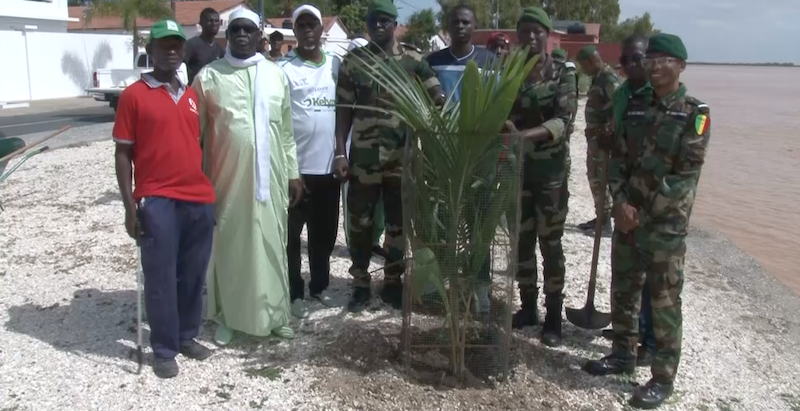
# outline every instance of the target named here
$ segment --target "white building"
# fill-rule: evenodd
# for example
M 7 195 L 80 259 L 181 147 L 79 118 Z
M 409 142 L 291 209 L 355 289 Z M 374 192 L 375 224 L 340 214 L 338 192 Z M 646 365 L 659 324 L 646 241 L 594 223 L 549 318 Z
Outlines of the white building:
M 69 17 L 68 11 L 68 0 L 0 0 L 0 31 L 22 31 L 55 32 L 67 32 L 68 22 L 77 21 Z

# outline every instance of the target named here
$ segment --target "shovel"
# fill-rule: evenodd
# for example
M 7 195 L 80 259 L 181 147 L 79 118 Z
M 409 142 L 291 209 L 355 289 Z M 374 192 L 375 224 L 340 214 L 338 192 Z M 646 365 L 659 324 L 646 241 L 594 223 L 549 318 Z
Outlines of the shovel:
M 595 233 L 589 285 L 586 302 L 584 307 L 580 309 L 566 308 L 566 315 L 568 320 L 573 324 L 578 327 L 586 329 L 602 329 L 609 325 L 611 321 L 611 315 L 607 313 L 598 312 L 594 305 L 599 249 L 602 235 L 603 211 L 606 196 L 602 195 L 596 210 L 596 214 Z M 602 159 L 602 166 L 603 172 L 601 186 L 604 190 L 608 183 L 608 174 L 609 154 L 604 152 Z

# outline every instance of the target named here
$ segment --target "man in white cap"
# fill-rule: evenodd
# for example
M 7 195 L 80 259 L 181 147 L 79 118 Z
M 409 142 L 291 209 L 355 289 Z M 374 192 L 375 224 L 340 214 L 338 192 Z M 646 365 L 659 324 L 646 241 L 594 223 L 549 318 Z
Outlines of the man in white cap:
M 289 85 L 283 70 L 256 51 L 261 37 L 259 16 L 246 8 L 231 14 L 226 35 L 228 46 L 225 57 L 206 66 L 198 73 L 193 84 L 198 96 L 204 170 L 214 186 L 217 197 L 213 253 L 208 272 L 208 315 L 218 323 L 215 339 L 219 345 L 229 344 L 235 331 L 257 336 L 275 335 L 287 339 L 293 338 L 293 331 L 288 326 L 290 308 L 286 250 L 288 207 L 298 204 L 304 194 L 297 163 Z
M 304 302 L 305 284 L 301 274 L 301 231 L 307 225 L 310 274 L 309 290 L 311 297 L 328 306 L 337 305 L 326 291 L 329 284 L 330 270 L 330 257 L 335 245 L 338 229 L 340 190 L 340 181 L 332 174 L 332 164 L 334 156 L 336 82 L 341 61 L 337 55 L 322 51 L 321 37 L 323 32 L 321 13 L 315 6 L 304 4 L 295 9 L 292 18 L 297 46 L 278 62 L 288 78 L 291 96 L 294 134 L 297 145 L 298 164 L 305 191 L 303 200 L 289 210 L 288 237 L 288 264 L 292 314 L 299 318 L 308 317 L 308 311 Z

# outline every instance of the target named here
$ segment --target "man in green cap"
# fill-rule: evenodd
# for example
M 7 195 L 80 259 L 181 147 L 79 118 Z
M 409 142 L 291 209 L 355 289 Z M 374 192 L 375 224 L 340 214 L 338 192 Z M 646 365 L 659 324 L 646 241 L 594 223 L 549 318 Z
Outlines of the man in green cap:
M 203 360 L 211 355 L 211 351 L 195 341 L 202 322 L 202 293 L 212 249 L 215 191 L 202 169 L 202 153 L 199 141 L 200 125 L 197 108 L 198 95 L 178 78 L 177 71 L 184 59 L 185 36 L 181 27 L 174 20 L 163 20 L 155 23 L 151 29 L 146 49 L 153 63 L 153 71 L 142 74 L 141 78 L 123 91 L 120 98 L 112 134 L 116 143 L 115 158 L 117 179 L 125 211 L 125 225 L 128 235 L 136 240 L 140 248 L 147 316 L 150 327 L 150 341 L 154 356 L 153 367 L 155 375 L 161 378 L 173 378 L 179 373 L 176 357 L 179 353 L 188 358 Z
M 643 288 L 647 287 L 650 294 L 656 353 L 651 369 L 652 378 L 634 391 L 630 404 L 636 408 L 653 409 L 661 405 L 672 393 L 681 353 L 682 327 L 681 295 L 684 279 L 685 241 L 699 178 L 710 138 L 710 113 L 707 105 L 688 95 L 686 86 L 680 83 L 680 74 L 685 68 L 688 55 L 682 41 L 677 36 L 661 33 L 650 38 L 646 55 L 642 62 L 652 88 L 652 104 L 640 108 L 629 106 L 627 116 L 637 116 L 641 125 L 641 138 L 633 138 L 633 145 L 623 132 L 616 135 L 612 157 L 612 168 L 615 229 L 612 248 L 612 324 L 614 335 L 611 354 L 600 359 L 587 362 L 583 369 L 593 375 L 633 373 L 637 354 L 640 302 Z
M 398 118 L 389 114 L 358 108 L 358 106 L 372 106 L 388 108 L 392 98 L 388 91 L 379 89 L 359 65 L 367 56 L 368 51 L 397 62 L 410 74 L 419 78 L 427 88 L 432 98 L 442 104 L 445 97 L 435 73 L 423 59 L 421 51 L 415 47 L 397 41 L 394 34 L 397 26 L 397 9 L 391 0 L 373 0 L 369 5 L 367 17 L 368 34 L 372 41 L 369 45 L 352 50 L 345 58 L 340 69 L 337 86 L 336 144 L 333 168 L 338 178 L 350 180 L 347 195 L 351 264 L 354 288 L 348 306 L 350 312 L 360 312 L 366 308 L 371 296 L 370 287 L 371 279 L 368 271 L 373 245 L 373 220 L 376 204 L 382 195 L 383 200 L 386 234 L 390 239 L 381 297 L 383 301 L 398 309 L 402 308 L 402 285 L 401 276 L 404 271 L 403 260 L 405 248 L 403 233 L 401 182 L 404 144 L 410 130 Z M 352 125 L 352 138 L 349 161 L 345 151 L 345 142 Z
M 622 138 L 626 144 L 636 144 L 645 135 L 641 120 L 645 108 L 652 104 L 653 93 L 642 63 L 647 47 L 648 41 L 647 37 L 640 34 L 634 34 L 625 38 L 622 43 L 622 52 L 619 61 L 627 79 L 617 89 L 614 96 L 613 106 L 615 127 L 615 139 Z M 655 348 L 649 291 L 644 286 L 639 321 L 639 341 L 640 345 L 637 351 L 636 366 L 652 366 Z M 626 179 L 613 173 L 620 170 L 618 162 L 626 160 L 617 156 L 612 156 L 609 167 L 609 186 L 612 193 L 623 187 L 626 183 Z M 613 329 L 605 329 L 602 334 L 605 338 L 613 340 Z
M 567 131 L 576 109 L 576 81 L 564 64 L 558 62 L 546 52 L 548 36 L 553 24 L 542 8 L 526 7 L 517 23 L 517 35 L 521 47 L 528 48 L 529 58 L 539 55 L 540 59 L 522 85 L 505 128 L 523 143 L 525 154 L 522 186 L 521 227 L 519 237 L 518 278 L 522 307 L 513 317 L 514 329 L 538 324 L 537 301 L 538 293 L 537 280 L 536 242 L 538 238 L 543 258 L 545 303 L 547 312 L 542 330 L 542 342 L 549 346 L 560 345 L 565 262 L 561 239 L 566 218 L 569 193 L 567 186 Z
M 607 187 L 602 186 L 602 175 L 608 171 L 603 168 L 603 163 L 607 159 L 611 143 L 613 131 L 613 113 L 612 104 L 614 94 L 619 84 L 619 78 L 611 67 L 604 62 L 594 46 L 589 45 L 582 48 L 577 55 L 577 61 L 584 73 L 592 78 L 592 82 L 587 94 L 587 102 L 585 108 L 587 151 L 586 159 L 587 175 L 596 210 L 600 209 L 601 213 L 596 217 L 601 219 L 603 229 L 610 234 L 611 223 L 610 219 L 611 203 L 610 194 Z M 578 225 L 579 229 L 586 231 L 594 231 L 596 219 Z

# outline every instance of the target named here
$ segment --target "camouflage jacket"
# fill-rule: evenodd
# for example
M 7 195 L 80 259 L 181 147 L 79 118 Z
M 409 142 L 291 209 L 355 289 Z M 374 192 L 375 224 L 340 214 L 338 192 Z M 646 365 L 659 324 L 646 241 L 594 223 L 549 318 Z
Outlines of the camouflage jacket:
M 622 130 L 616 134 L 609 167 L 611 191 L 615 204 L 626 202 L 637 208 L 641 226 L 649 230 L 678 235 L 686 235 L 698 183 L 710 136 L 710 116 L 708 106 L 687 95 L 685 86 L 681 85 L 679 90 L 660 101 L 655 100 L 651 92 L 636 93 L 629 98 L 624 116 Z
M 417 76 L 427 88 L 432 97 L 442 93 L 440 84 L 434 72 L 423 58 L 421 51 L 415 47 L 396 41 L 391 54 L 384 54 L 374 43 L 352 50 L 344 59 L 339 71 L 337 86 L 337 105 L 369 106 L 390 109 L 392 97 L 388 90 L 382 89 L 362 70 L 358 68 L 359 60 L 353 56 L 367 57 L 365 50 L 394 59 L 412 76 Z M 355 107 L 353 115 L 350 163 L 371 168 L 378 165 L 396 167 L 402 166 L 402 154 L 409 129 L 403 125 L 398 117 L 384 113 Z
M 602 133 L 610 133 L 612 129 L 613 117 L 613 99 L 615 92 L 619 85 L 619 78 L 610 66 L 606 65 L 594 78 L 590 87 L 587 93 L 587 102 L 585 107 L 586 131 L 586 137 L 592 138 Z
M 549 130 L 553 139 L 545 142 L 535 143 L 526 142 L 524 148 L 527 154 L 532 157 L 550 158 L 550 153 L 566 147 L 567 134 L 570 123 L 577 108 L 577 87 L 575 75 L 570 75 L 564 63 L 557 62 L 547 54 L 543 62 L 532 70 L 529 76 L 523 83 L 512 108 L 509 119 L 513 122 L 519 131 L 541 126 Z

